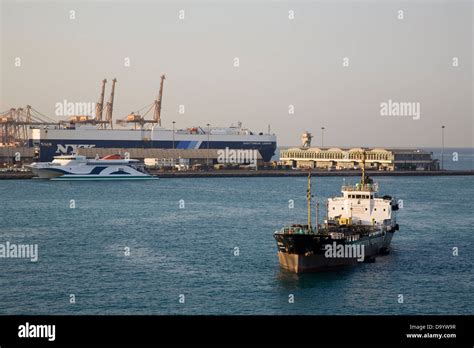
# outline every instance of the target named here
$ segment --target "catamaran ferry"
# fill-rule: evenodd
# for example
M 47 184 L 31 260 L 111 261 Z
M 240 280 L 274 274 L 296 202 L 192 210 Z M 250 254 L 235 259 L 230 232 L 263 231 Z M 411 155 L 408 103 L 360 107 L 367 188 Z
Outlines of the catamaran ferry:
M 41 179 L 60 180 L 110 180 L 153 179 L 153 177 L 144 170 L 143 166 L 140 165 L 138 160 L 132 159 L 125 159 L 118 155 L 110 155 L 102 158 L 88 159 L 84 156 L 73 154 L 74 155 L 55 156 L 53 162 L 45 162 L 33 163 L 27 166 L 36 175 Z

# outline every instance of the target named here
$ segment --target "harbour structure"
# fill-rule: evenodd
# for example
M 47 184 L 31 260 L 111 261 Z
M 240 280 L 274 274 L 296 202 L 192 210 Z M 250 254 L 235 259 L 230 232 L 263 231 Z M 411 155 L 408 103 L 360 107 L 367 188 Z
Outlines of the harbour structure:
M 54 156 L 75 154 L 79 149 L 98 148 L 109 149 L 113 148 L 134 149 L 183 149 L 210 150 L 215 149 L 258 150 L 264 162 L 269 162 L 274 154 L 277 146 L 276 134 L 256 132 L 244 127 L 241 122 L 227 127 L 216 127 L 209 124 L 179 129 L 175 129 L 175 121 L 172 129 L 162 128 L 162 114 L 163 92 L 165 76 L 161 75 L 160 88 L 157 98 L 150 105 L 117 120 L 116 125 L 120 126 L 114 128 L 113 117 L 117 79 L 113 79 L 111 92 L 108 103 L 104 104 L 105 87 L 107 80 L 102 80 L 99 99 L 96 105 L 95 116 L 85 115 L 71 115 L 68 120 L 55 123 L 49 120 L 43 120 L 37 124 L 17 121 L 10 118 L 5 118 L 5 124 L 2 129 L 9 133 L 4 138 L 11 144 L 17 143 L 21 145 L 25 143 L 24 134 L 17 142 L 9 131 L 13 124 L 15 129 L 23 130 L 25 125 L 29 125 L 29 134 L 26 145 L 38 150 L 40 161 L 51 161 Z M 153 115 L 151 119 L 145 118 L 149 114 Z
M 225 151 L 220 149 L 153 149 L 131 148 L 100 148 L 93 147 L 89 148 L 82 148 L 76 149 L 76 153 L 91 158 L 106 156 L 111 153 L 130 156 L 132 158 L 137 159 L 146 164 L 154 162 L 155 164 L 149 166 L 157 168 L 171 166 L 184 162 L 190 166 L 200 165 L 203 166 L 207 165 L 209 166 L 222 165 L 226 168 L 226 163 L 221 163 L 221 153 Z M 0 147 L 0 166 L 8 166 L 28 164 L 39 160 L 39 152 L 30 147 Z M 256 153 L 256 161 L 257 165 L 262 165 L 263 161 L 262 157 L 258 151 Z M 238 165 L 252 164 L 246 160 L 236 163 Z
M 327 147 L 311 147 L 311 133 L 305 132 L 302 136 L 302 146 L 280 150 L 280 162 L 284 165 L 289 165 L 295 168 L 311 168 L 329 170 L 337 170 L 360 169 L 362 152 L 366 157 L 365 163 L 366 169 L 386 171 L 403 170 L 421 170 L 426 171 L 435 170 L 439 170 L 439 161 L 433 158 L 432 153 L 419 149 L 401 149 L 379 148 L 363 149 L 359 147 L 351 148 Z
M 36 127 L 59 126 L 60 122 L 53 119 L 41 113 L 30 105 L 26 105 L 26 107 L 11 108 L 8 110 L 0 112 L 0 148 L 11 147 L 19 147 L 24 146 L 27 144 L 30 134 L 30 127 Z
M 378 186 L 365 172 L 365 163 L 361 167 L 362 176 L 359 183 L 355 185 L 344 185 L 341 190 L 342 196 L 328 198 L 326 206 L 326 218 L 322 224 L 319 223 L 319 204 L 316 202 L 316 218 L 313 224 L 311 217 L 312 213 L 311 203 L 312 199 L 311 186 L 311 170 L 308 174 L 307 207 L 307 223 L 286 226 L 273 234 L 277 243 L 279 263 L 282 268 L 297 273 L 320 271 L 353 265 L 365 261 L 373 261 L 377 255 L 388 254 L 393 234 L 399 229 L 395 215 L 399 207 L 396 199 L 389 196 L 378 197 Z M 361 152 L 361 162 L 365 162 L 365 153 Z

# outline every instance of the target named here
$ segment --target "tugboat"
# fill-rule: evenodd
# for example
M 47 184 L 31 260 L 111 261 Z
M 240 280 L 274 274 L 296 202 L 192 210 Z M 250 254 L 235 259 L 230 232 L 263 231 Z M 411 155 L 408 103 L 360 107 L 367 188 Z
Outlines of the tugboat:
M 378 186 L 365 172 L 365 152 L 363 152 L 361 165 L 362 175 L 359 183 L 355 185 L 342 186 L 342 196 L 334 197 L 327 200 L 326 220 L 320 225 L 318 221 L 319 205 L 316 203 L 316 222 L 312 226 L 311 219 L 311 170 L 308 174 L 307 204 L 308 214 L 307 224 L 294 224 L 274 233 L 274 237 L 277 243 L 279 261 L 281 268 L 297 273 L 324 271 L 354 265 L 363 262 L 373 262 L 376 256 L 388 253 L 393 235 L 400 228 L 396 221 L 396 212 L 399 208 L 396 199 L 389 196 L 377 197 Z

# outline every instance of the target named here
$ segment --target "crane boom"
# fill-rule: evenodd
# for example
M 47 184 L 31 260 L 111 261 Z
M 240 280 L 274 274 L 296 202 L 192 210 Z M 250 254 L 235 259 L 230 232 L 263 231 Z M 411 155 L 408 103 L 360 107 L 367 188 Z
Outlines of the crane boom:
M 109 124 L 112 129 L 113 127 L 113 122 L 112 118 L 113 114 L 113 107 L 114 99 L 115 87 L 117 80 L 115 77 L 112 81 L 112 86 L 110 98 L 106 108 L 106 120 Z
M 158 95 L 157 100 L 155 100 L 154 119 L 159 125 L 160 127 L 161 125 L 161 114 L 162 100 L 163 90 L 164 80 L 166 79 L 165 75 L 162 75 L 161 78 L 159 94 Z
M 95 113 L 96 117 L 96 121 L 102 121 L 102 117 L 104 105 L 104 101 L 105 87 L 107 81 L 105 78 L 102 82 L 101 88 L 101 92 L 100 96 L 99 101 L 96 106 L 96 111 Z

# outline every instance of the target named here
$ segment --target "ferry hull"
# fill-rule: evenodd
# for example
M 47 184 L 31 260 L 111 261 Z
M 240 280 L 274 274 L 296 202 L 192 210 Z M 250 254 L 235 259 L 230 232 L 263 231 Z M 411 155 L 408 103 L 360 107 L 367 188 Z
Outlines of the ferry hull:
M 37 168 L 33 166 L 29 165 L 25 166 L 30 169 L 34 175 L 35 175 L 40 179 L 51 179 L 59 177 L 63 175 L 63 174 L 59 172 L 54 170 L 50 170 Z
M 126 175 L 122 176 L 118 175 L 112 176 L 102 176 L 96 175 L 98 176 L 89 175 L 85 176 L 75 175 L 67 175 L 63 176 L 59 176 L 50 179 L 56 181 L 102 181 L 125 180 L 156 180 L 160 178 L 149 176 L 134 176 Z

